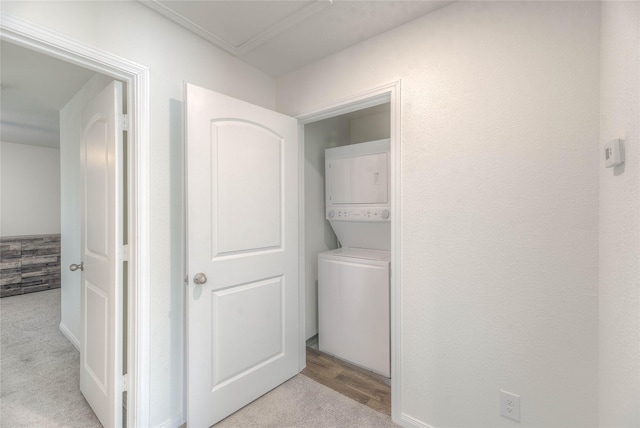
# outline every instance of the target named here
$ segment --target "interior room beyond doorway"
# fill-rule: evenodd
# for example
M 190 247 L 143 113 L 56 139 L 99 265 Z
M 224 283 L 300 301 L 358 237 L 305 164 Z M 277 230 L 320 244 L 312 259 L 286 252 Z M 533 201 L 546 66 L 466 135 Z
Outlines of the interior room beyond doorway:
M 304 129 L 304 277 L 306 302 L 305 337 L 307 341 L 307 367 L 303 373 L 321 383 L 382 413 L 390 414 L 391 404 L 390 380 L 367 369 L 318 351 L 319 312 L 318 305 L 318 254 L 339 248 L 341 244 L 326 218 L 325 205 L 325 149 L 391 138 L 391 104 L 387 102 L 380 104 L 321 120 L 305 124 Z
M 305 257 L 306 318 L 305 335 L 307 340 L 318 334 L 317 289 L 318 270 L 317 265 L 317 257 L 318 253 L 338 248 L 339 244 L 335 234 L 329 223 L 325 218 L 325 150 L 329 148 L 383 139 L 390 138 L 390 102 L 307 124 L 304 128 L 304 179 Z

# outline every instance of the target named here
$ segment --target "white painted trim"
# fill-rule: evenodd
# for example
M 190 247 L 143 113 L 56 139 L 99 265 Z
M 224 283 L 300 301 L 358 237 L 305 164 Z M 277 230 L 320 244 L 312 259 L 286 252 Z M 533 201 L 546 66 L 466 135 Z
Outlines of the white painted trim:
M 302 371 L 306 366 L 306 297 L 305 238 L 305 175 L 304 171 L 305 157 L 304 124 L 298 121 L 298 152 L 299 154 L 298 165 L 298 258 L 299 308 L 298 312 L 299 326 L 299 371 Z
M 299 278 L 301 294 L 301 319 L 305 321 L 305 302 L 304 298 L 305 282 L 305 273 L 304 252 L 305 246 L 304 219 L 304 125 L 310 123 L 390 102 L 390 176 L 392 181 L 391 206 L 393 215 L 391 219 L 391 300 L 390 304 L 391 314 L 391 376 L 392 420 L 399 425 L 406 420 L 402 414 L 401 362 L 402 304 L 401 257 L 401 163 L 401 80 L 392 83 L 358 94 L 343 99 L 333 103 L 294 115 L 299 120 L 299 150 L 300 154 L 299 177 L 300 194 L 299 209 L 300 220 L 299 225 Z M 300 323 L 300 335 L 302 344 L 306 343 L 305 334 L 306 330 L 304 323 Z M 302 352 L 300 365 L 301 371 L 306 364 L 306 354 Z
M 80 342 L 62 322 L 59 324 L 59 328 L 61 332 L 74 346 L 79 352 L 80 350 Z
M 392 365 L 391 369 L 392 379 L 391 385 L 392 411 L 392 420 L 400 424 L 402 411 L 402 390 L 401 386 L 402 372 L 401 358 L 402 342 L 402 259 L 401 255 L 402 249 L 402 222 L 401 203 L 402 199 L 401 172 L 402 161 L 401 126 L 401 82 L 397 81 L 390 92 L 391 138 L 390 170 L 392 179 L 391 208 L 394 215 L 391 224 L 391 292 L 390 296 L 391 314 L 391 353 Z
M 406 414 L 402 414 L 400 420 L 400 425 L 404 427 L 411 428 L 433 428 L 433 427 L 413 417 Z
M 298 119 L 300 123 L 305 124 L 318 121 L 363 109 L 383 104 L 389 102 L 391 91 L 400 83 L 399 81 L 394 83 L 370 90 L 358 95 L 351 96 L 336 102 L 326 105 L 310 109 L 304 112 L 301 112 L 291 115 Z
M 169 428 L 182 427 L 186 422 L 187 421 L 183 420 L 182 415 L 171 418 L 162 423 L 157 426 L 157 428 Z
M 279 21 L 260 33 L 256 34 L 247 41 L 237 46 L 213 33 L 199 25 L 157 0 L 140 1 L 140 2 L 186 29 L 194 33 L 217 46 L 238 57 L 245 55 L 287 30 L 297 25 L 332 4 L 332 0 L 315 0 L 310 4 Z
M 149 72 L 147 68 L 107 52 L 36 25 L 17 17 L 3 13 L 0 22 L 0 39 L 31 49 L 114 78 L 127 83 L 127 109 L 132 120 L 129 135 L 130 176 L 128 197 L 129 213 L 129 243 L 131 247 L 131 259 L 129 263 L 129 306 L 128 317 L 129 323 L 128 336 L 130 341 L 127 366 L 130 380 L 127 427 L 149 427 L 149 366 L 150 312 L 149 287 L 150 282 L 149 199 Z
M 301 23 L 308 18 L 318 13 L 323 10 L 328 6 L 332 4 L 332 0 L 315 0 L 314 2 L 300 10 L 278 22 L 250 39 L 238 47 L 238 51 L 237 56 L 243 56 L 287 30 Z
M 151 0 L 147 1 L 141 1 L 142 4 L 150 8 L 186 29 L 201 37 L 219 47 L 236 56 L 238 56 L 237 52 L 238 48 L 230 43 L 205 29 L 157 0 Z

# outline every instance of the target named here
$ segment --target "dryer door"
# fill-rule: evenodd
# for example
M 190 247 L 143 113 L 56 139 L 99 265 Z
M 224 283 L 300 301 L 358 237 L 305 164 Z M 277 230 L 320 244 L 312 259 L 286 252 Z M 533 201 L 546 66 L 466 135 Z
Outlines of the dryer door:
M 388 153 L 378 153 L 373 154 L 341 158 L 328 160 L 328 167 L 327 188 L 329 201 L 333 204 L 388 204 Z

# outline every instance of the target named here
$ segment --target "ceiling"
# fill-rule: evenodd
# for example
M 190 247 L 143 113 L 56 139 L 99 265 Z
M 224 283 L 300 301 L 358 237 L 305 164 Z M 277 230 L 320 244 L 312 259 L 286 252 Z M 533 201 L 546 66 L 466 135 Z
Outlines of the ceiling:
M 59 111 L 68 101 L 94 74 L 93 72 L 19 46 L 0 41 L 0 83 L 1 87 L 0 104 L 0 141 L 49 147 L 59 147 Z
M 281 1 L 267 0 L 259 1 L 143 0 L 144 4 L 237 57 L 270 75 L 276 77 L 394 28 L 453 2 L 452 1 L 410 0 L 312 0 Z
M 144 4 L 251 65 L 274 77 L 284 74 L 403 24 L 446 5 L 453 1 L 409 0 L 297 0 L 293 1 L 269 0 L 254 1 L 224 0 L 139 0 Z M 52 147 L 59 147 L 59 109 L 95 74 L 90 71 L 6 42 L 0 42 L 0 137 L 1 141 Z

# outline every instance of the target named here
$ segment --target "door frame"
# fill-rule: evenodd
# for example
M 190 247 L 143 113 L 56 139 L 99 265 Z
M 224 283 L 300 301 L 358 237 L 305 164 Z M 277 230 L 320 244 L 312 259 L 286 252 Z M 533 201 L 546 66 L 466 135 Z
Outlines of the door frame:
M 305 190 L 304 174 L 305 156 L 304 125 L 388 102 L 390 102 L 390 157 L 391 207 L 393 215 L 391 217 L 391 266 L 390 273 L 391 369 L 392 420 L 399 425 L 402 419 L 401 372 L 401 315 L 402 311 L 401 248 L 401 80 L 394 82 L 345 98 L 336 102 L 293 115 L 298 120 L 299 136 L 299 210 L 299 300 L 300 320 L 306 320 L 305 254 Z M 300 322 L 299 339 L 300 352 L 299 369 L 302 370 L 306 365 L 306 354 L 305 350 L 306 338 L 304 322 Z
M 149 379 L 150 353 L 149 348 L 150 314 L 150 258 L 149 221 L 150 215 L 149 190 L 149 69 L 105 51 L 54 32 L 4 12 L 0 18 L 0 39 L 53 57 L 111 77 L 127 84 L 127 113 L 129 117 L 128 146 L 128 185 L 127 194 L 128 212 L 129 274 L 128 309 L 127 400 L 127 427 L 149 427 Z

